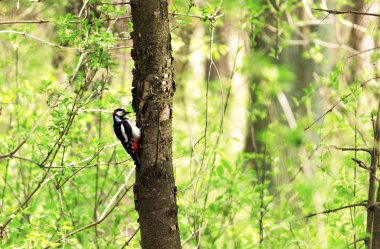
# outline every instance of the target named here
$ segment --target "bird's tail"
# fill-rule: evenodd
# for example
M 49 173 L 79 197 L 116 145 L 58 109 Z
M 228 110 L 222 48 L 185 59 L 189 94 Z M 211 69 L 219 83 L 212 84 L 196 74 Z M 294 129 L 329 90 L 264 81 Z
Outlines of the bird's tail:
M 129 147 L 128 146 L 126 143 L 122 143 L 123 146 L 127 152 L 131 157 L 133 160 L 135 164 L 136 168 L 140 168 L 140 161 L 138 156 L 137 153 L 133 152 L 135 151 Z
M 138 155 L 135 153 L 134 153 L 130 154 L 130 155 L 134 161 L 136 166 L 136 168 L 140 168 L 140 161 Z

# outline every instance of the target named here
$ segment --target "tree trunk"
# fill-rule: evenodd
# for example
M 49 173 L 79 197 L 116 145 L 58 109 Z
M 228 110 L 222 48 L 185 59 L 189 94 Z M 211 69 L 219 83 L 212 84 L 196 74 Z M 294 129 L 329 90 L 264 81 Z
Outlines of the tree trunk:
M 378 165 L 379 150 L 380 140 L 380 103 L 379 101 L 378 111 L 376 121 L 374 125 L 374 143 L 373 148 L 371 154 L 370 171 L 369 189 L 368 198 L 367 221 L 367 233 L 371 236 L 367 240 L 367 249 L 380 249 L 380 211 L 378 208 L 378 204 L 380 201 L 380 185 L 378 185 L 378 190 L 377 195 L 375 200 L 376 190 L 376 180 L 377 178 L 376 173 Z
M 139 156 L 142 166 L 136 170 L 136 180 L 134 188 L 136 210 L 138 211 L 141 234 L 141 244 L 143 249 L 150 248 L 181 248 L 177 217 L 176 190 L 173 173 L 172 160 L 172 100 L 175 89 L 175 84 L 173 80 L 173 72 L 171 50 L 171 40 L 168 15 L 168 0 L 131 0 L 132 18 L 134 30 L 131 34 L 133 41 L 132 57 L 135 63 L 135 68 L 133 72 L 133 107 L 136 113 L 137 125 L 141 128 L 142 134 L 140 143 Z

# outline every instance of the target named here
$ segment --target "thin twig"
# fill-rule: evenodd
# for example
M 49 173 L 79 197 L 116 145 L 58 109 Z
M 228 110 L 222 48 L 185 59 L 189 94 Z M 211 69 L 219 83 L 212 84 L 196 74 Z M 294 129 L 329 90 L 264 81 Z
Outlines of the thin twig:
M 353 14 L 358 15 L 371 16 L 380 17 L 380 14 L 374 13 L 363 12 L 359 11 L 351 10 L 346 11 L 334 10 L 325 9 L 317 8 L 313 8 L 313 10 L 319 11 L 323 11 L 328 13 L 331 14 L 339 15 L 346 14 Z
M 370 174 L 371 172 L 370 166 L 369 168 L 365 163 L 360 160 L 354 159 L 356 158 L 351 158 L 359 167 L 364 169 L 368 171 Z M 371 177 L 374 177 L 375 180 L 380 183 L 380 181 L 372 172 Z
M 109 162 L 99 163 L 91 164 L 83 166 L 71 166 L 71 164 L 67 166 L 64 166 L 63 169 L 71 168 L 75 169 L 88 168 L 101 166 L 106 165 L 118 165 L 122 164 L 131 160 L 132 159 L 127 159 L 122 161 L 116 162 Z M 55 166 L 49 167 L 45 166 L 42 168 L 60 169 L 62 169 L 62 166 Z M 26 158 L 25 159 L 27 161 L 31 161 L 29 162 L 34 163 L 38 165 L 40 164 L 36 162 L 34 162 Z M 16 158 L 15 155 L 14 158 Z M 25 158 L 21 158 L 23 159 Z
M 125 192 L 123 194 L 118 200 L 108 213 L 103 217 L 100 219 L 90 224 L 76 230 L 54 241 L 54 243 L 57 243 L 70 237 L 82 231 L 90 228 L 101 223 L 102 222 L 110 215 L 124 197 L 133 186 L 132 184 L 130 187 L 126 188 Z M 49 246 L 45 248 L 50 248 L 50 246 Z
M 95 152 L 93 156 L 92 156 L 90 160 L 85 166 L 81 168 L 76 171 L 66 179 L 64 180 L 62 184 L 59 185 L 55 188 L 59 189 L 69 181 L 76 175 L 84 169 L 87 168 L 87 167 L 92 161 L 93 160 L 98 157 L 101 152 L 104 148 L 104 147 Z
M 10 33 L 15 34 L 22 35 L 33 39 L 50 46 L 62 49 L 77 50 L 77 48 L 71 47 L 67 47 L 52 43 L 37 37 L 33 35 L 31 35 L 25 32 L 16 31 L 12 30 L 0 30 L 0 34 Z
M 87 112 L 100 112 L 107 113 L 111 113 L 113 112 L 108 110 L 102 109 L 82 109 L 81 111 L 80 109 L 78 113 Z
M 367 238 L 360 238 L 358 239 L 357 239 L 349 244 L 348 243 L 347 247 L 355 244 L 359 242 L 363 242 L 366 243 L 367 242 Z
M 376 76 L 366 81 L 361 84 L 354 90 L 351 93 L 347 94 L 338 101 L 332 106 L 322 115 L 318 118 L 312 123 L 303 130 L 306 131 L 309 129 L 322 119 L 329 113 L 333 111 L 336 107 L 337 106 L 342 102 L 352 95 L 352 94 L 356 93 L 357 90 L 364 87 L 367 84 L 373 80 L 378 79 L 380 78 L 380 76 Z
M 363 203 L 360 203 L 348 205 L 333 209 L 325 210 L 324 211 L 311 214 L 308 215 L 302 218 L 305 219 L 309 218 L 322 214 L 326 214 L 336 212 L 345 209 L 354 207 L 358 207 L 360 206 L 365 207 L 367 206 L 365 202 L 361 202 Z
M 40 124 L 47 113 L 49 113 L 49 112 L 52 107 L 51 107 L 45 111 L 38 120 L 34 126 L 28 134 L 24 139 L 17 147 L 7 154 L 3 155 L 0 156 L 0 161 L 1 159 L 10 158 L 8 157 L 12 158 L 15 153 L 24 145 L 34 132 L 36 129 Z
M 365 49 L 367 50 L 361 51 L 359 52 L 354 54 L 347 57 L 348 59 L 364 53 L 369 52 L 373 50 L 379 49 L 380 47 L 380 46 L 377 46 L 369 49 Z
M 202 137 L 198 142 L 200 142 L 204 137 L 204 148 L 201 161 L 200 168 L 200 172 L 203 170 L 204 162 L 206 156 L 207 144 L 208 119 L 209 105 L 209 87 L 211 76 L 211 72 L 213 64 L 212 65 L 213 57 L 213 53 L 212 55 L 213 50 L 214 34 L 214 23 L 210 21 L 210 27 L 211 31 L 209 48 L 210 58 L 210 62 L 206 84 L 205 105 L 205 124 L 204 133 Z M 197 249 L 198 247 L 200 242 L 201 236 L 200 230 L 195 236 L 197 243 Z M 197 191 L 198 181 L 199 183 L 199 179 L 198 177 L 195 183 L 195 189 L 194 187 L 195 192 Z M 200 222 L 199 227 L 201 227 L 203 222 L 203 218 Z M 195 229 L 196 224 L 194 221 L 194 231 Z M 196 194 L 194 194 L 194 198 L 196 198 Z
M 13 21 L 4 21 L 0 22 L 0 25 L 4 25 L 21 24 L 40 24 L 51 23 L 51 21 L 47 20 L 17 20 Z M 79 22 L 77 21 L 76 21 L 74 22 Z
M 15 20 L 11 21 L 11 20 L 6 21 L 2 21 L 1 20 L 0 25 L 4 25 L 23 24 L 51 24 L 55 25 L 55 22 L 51 20 L 47 20 L 41 19 L 39 20 Z M 129 15 L 126 16 L 114 17 L 112 17 L 103 19 L 103 21 L 108 21 L 119 20 L 130 19 L 133 17 Z M 76 24 L 81 24 L 81 21 L 79 20 L 72 20 L 74 21 L 70 21 L 67 23 Z
M 224 14 L 225 13 L 218 14 L 214 13 L 208 16 L 194 15 L 195 14 L 182 13 L 170 12 L 168 13 L 174 16 L 172 17 L 178 16 L 182 16 L 195 18 L 203 20 L 207 20 L 214 21 L 219 18 L 221 18 Z
M 351 158 L 359 167 L 364 169 L 369 170 L 369 167 L 365 165 L 365 163 L 360 160 L 354 159 L 356 158 Z
M 331 147 L 337 150 L 346 151 L 352 151 L 361 152 L 359 151 L 364 152 L 371 153 L 373 152 L 369 149 L 365 148 L 348 148 L 338 147 L 334 145 L 328 147 Z
M 9 223 L 14 219 L 16 214 L 17 214 L 28 204 L 30 200 L 34 195 L 40 188 L 45 180 L 48 174 L 48 172 L 45 172 L 43 176 L 39 182 L 36 188 L 31 192 L 17 209 L 13 213 L 14 216 L 10 216 L 0 227 L 0 234 L 2 234 Z
M 132 48 L 132 46 L 130 45 L 128 46 L 123 46 L 113 47 L 105 50 L 110 51 L 114 50 L 127 49 Z
M 130 2 L 126 2 L 112 3 L 101 2 L 100 4 L 107 5 L 126 5 L 130 4 Z
M 16 159 L 23 160 L 21 161 L 26 161 L 39 166 L 40 167 L 41 167 L 40 163 L 37 162 L 32 160 L 32 159 L 27 158 L 19 156 L 16 156 L 14 155 L 10 158 Z M 62 167 L 58 167 L 56 168 L 60 168 Z
M 122 249 L 123 249 L 127 246 L 128 246 L 131 241 L 136 235 L 140 229 L 140 228 L 139 226 L 131 236 L 125 243 L 121 248 Z
M 132 168 L 128 174 L 125 180 L 125 182 L 119 189 L 114 196 L 109 202 L 109 203 L 106 207 L 99 219 L 101 220 L 102 219 L 106 216 L 108 210 L 116 199 L 119 194 L 125 186 L 125 185 L 128 181 L 132 174 L 135 170 L 135 168 Z

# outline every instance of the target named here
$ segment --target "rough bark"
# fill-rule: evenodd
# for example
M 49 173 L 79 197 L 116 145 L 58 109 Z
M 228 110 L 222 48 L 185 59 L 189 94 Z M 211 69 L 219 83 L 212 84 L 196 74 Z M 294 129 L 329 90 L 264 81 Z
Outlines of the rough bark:
M 376 198 L 376 202 L 375 203 L 376 185 L 376 173 L 378 165 L 379 150 L 380 140 L 380 102 L 379 102 L 377 118 L 376 118 L 374 134 L 374 143 L 373 148 L 371 153 L 370 174 L 368 198 L 367 223 L 367 231 L 371 236 L 367 241 L 367 248 L 372 249 L 380 249 L 380 210 L 378 206 L 380 201 L 380 185 L 378 185 L 378 190 Z
M 181 248 L 177 218 L 176 189 L 174 181 L 172 162 L 172 100 L 175 89 L 175 84 L 173 80 L 173 72 L 171 50 L 171 40 L 168 16 L 168 0 L 140 0 L 131 0 L 132 19 L 134 30 L 131 34 L 134 43 L 132 53 L 135 64 L 133 72 L 133 107 L 136 113 L 137 124 L 142 130 L 139 153 L 142 168 L 136 169 L 136 180 L 134 188 L 136 210 L 138 211 L 141 234 L 141 245 L 143 249 L 150 248 Z

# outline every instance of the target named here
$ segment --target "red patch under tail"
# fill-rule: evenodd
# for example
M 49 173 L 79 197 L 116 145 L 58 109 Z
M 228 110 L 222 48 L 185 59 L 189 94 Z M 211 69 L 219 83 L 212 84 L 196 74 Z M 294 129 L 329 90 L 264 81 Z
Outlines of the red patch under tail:
M 138 150 L 138 142 L 135 141 L 133 144 L 133 149 L 136 154 Z

